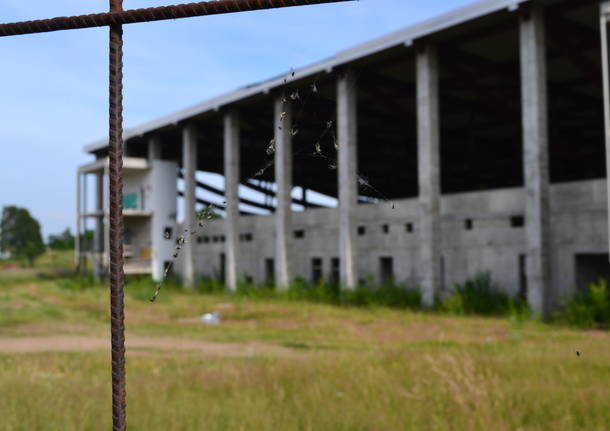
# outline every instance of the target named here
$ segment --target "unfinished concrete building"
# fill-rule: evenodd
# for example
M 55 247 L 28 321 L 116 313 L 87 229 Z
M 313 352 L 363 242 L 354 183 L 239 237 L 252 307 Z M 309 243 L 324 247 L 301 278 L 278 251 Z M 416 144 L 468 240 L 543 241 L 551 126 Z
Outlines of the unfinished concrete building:
M 189 285 L 204 276 L 220 277 L 233 290 L 239 281 L 274 282 L 281 289 L 297 276 L 310 281 L 333 280 L 350 289 L 359 283 L 392 281 L 420 287 L 427 305 L 438 294 L 484 270 L 504 292 L 525 297 L 535 312 L 544 313 L 595 277 L 608 275 L 608 240 L 599 0 L 484 0 L 339 53 L 332 58 L 255 85 L 251 85 L 127 131 L 124 194 L 126 273 L 145 273 L 161 279 L 165 266 L 172 261 L 177 238 L 186 232 L 187 241 L 172 269 Z M 96 233 L 92 247 L 78 251 L 90 255 L 100 269 L 107 265 L 105 182 L 108 148 L 105 140 L 84 147 L 96 160 L 78 169 L 79 179 L 90 174 L 98 178 L 92 194 L 96 204 L 85 206 L 86 186 L 79 187 L 79 226 L 92 219 Z M 214 202 L 223 218 L 206 221 L 201 229 L 195 212 Z M 225 181 L 212 185 L 203 173 L 223 175 Z

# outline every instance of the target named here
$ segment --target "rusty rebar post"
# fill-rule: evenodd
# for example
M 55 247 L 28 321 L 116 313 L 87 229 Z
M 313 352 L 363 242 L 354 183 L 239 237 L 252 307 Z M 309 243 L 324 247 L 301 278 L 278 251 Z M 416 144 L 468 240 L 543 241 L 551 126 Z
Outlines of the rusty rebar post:
M 109 29 L 109 178 L 110 260 L 110 292 L 111 326 L 112 392 L 113 431 L 122 431 L 126 430 L 126 400 L 124 314 L 123 223 L 122 205 L 123 187 L 123 174 L 122 170 L 123 150 L 123 115 L 122 90 L 123 64 L 122 59 L 123 53 L 122 24 L 112 24 Z M 110 12 L 122 12 L 122 0 L 110 0 Z

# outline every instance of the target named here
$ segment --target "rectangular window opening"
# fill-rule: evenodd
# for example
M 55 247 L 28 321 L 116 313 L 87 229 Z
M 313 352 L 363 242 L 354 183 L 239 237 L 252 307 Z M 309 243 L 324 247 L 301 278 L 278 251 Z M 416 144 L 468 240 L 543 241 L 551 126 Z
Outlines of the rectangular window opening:
M 514 228 L 523 227 L 525 224 L 524 216 L 520 215 L 516 216 L 512 216 L 510 219 L 510 226 Z

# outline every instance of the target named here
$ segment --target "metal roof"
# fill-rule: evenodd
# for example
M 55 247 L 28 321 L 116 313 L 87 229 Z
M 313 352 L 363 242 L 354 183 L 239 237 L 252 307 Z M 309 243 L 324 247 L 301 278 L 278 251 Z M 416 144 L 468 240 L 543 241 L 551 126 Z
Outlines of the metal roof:
M 293 80 L 306 78 L 350 62 L 402 44 L 409 46 L 415 40 L 504 9 L 515 10 L 521 3 L 525 3 L 531 0 L 481 0 L 471 4 L 437 16 L 400 30 L 339 52 L 335 56 L 299 69 L 295 70 Z M 176 124 L 181 121 L 211 111 L 257 94 L 265 94 L 275 88 L 280 87 L 284 84 L 285 74 L 256 84 L 246 86 L 160 118 L 129 129 L 125 129 L 123 136 L 125 140 L 151 132 L 157 129 Z M 108 139 L 104 139 L 85 146 L 84 150 L 88 153 L 97 151 L 108 146 Z

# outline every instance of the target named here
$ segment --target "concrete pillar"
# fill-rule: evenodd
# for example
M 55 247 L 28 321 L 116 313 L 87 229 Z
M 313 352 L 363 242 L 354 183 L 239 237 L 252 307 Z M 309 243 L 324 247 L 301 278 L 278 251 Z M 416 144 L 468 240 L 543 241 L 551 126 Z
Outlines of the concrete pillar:
M 151 163 L 155 160 L 162 160 L 161 153 L 161 139 L 157 136 L 153 136 L 149 138 L 148 145 L 148 162 Z
M 302 204 L 304 208 L 304 210 L 307 210 L 309 207 L 307 199 L 307 188 L 306 188 L 302 186 L 301 189 L 301 196 Z
M 357 158 L 357 89 L 354 75 L 350 70 L 337 80 L 337 129 L 338 151 L 338 178 L 339 200 L 339 246 L 340 268 L 340 282 L 343 287 L 350 289 L 355 288 L 358 280 L 357 269 L 357 260 L 356 237 L 357 230 L 356 221 L 356 213 L 358 197 Z
M 103 264 L 104 268 L 109 269 L 110 261 L 109 251 L 110 249 L 110 234 L 109 211 L 109 166 L 106 162 L 104 169 L 103 180 L 104 184 L 103 188 L 104 192 L 103 206 L 104 210 L 104 245 Z
M 153 209 L 150 227 L 151 231 L 150 234 L 152 251 L 151 256 L 151 276 L 154 281 L 162 281 L 163 277 L 164 267 L 163 263 L 159 257 L 159 253 L 161 246 L 158 236 L 160 234 L 156 230 L 160 228 L 158 219 L 161 215 L 156 209 L 154 204 L 150 206 Z M 161 159 L 161 139 L 157 136 L 152 135 L 148 140 L 148 164 L 151 171 L 151 178 L 154 178 L 155 161 Z M 153 187 L 152 192 L 152 201 L 155 201 L 155 195 L 161 191 Z
M 291 133 L 292 121 L 292 107 L 289 101 L 283 101 L 281 97 L 276 97 L 274 104 L 274 128 L 275 150 L 275 173 L 277 206 L 275 215 L 276 221 L 276 251 L 275 268 L 276 286 L 280 289 L 287 288 L 292 279 L 290 254 L 291 236 L 291 207 L 292 199 L 291 194 L 293 186 L 292 177 L 292 137 Z
M 420 219 L 420 267 L 422 278 L 421 286 L 422 292 L 422 301 L 425 306 L 433 306 L 435 295 L 440 289 L 441 281 L 441 242 L 440 209 L 440 130 L 438 62 L 436 46 L 427 43 L 418 50 L 416 64 L 418 164 Z
M 88 188 L 88 175 L 85 171 L 82 175 L 82 195 L 81 216 L 82 228 L 83 239 L 81 243 L 81 251 L 84 251 L 85 254 L 81 253 L 85 271 L 87 271 L 87 266 L 88 260 L 91 255 L 91 244 L 89 240 L 87 240 L 88 202 L 88 198 L 87 194 Z
M 103 172 L 99 172 L 95 175 L 96 181 L 95 206 L 96 215 L 95 220 L 94 250 L 95 260 L 95 265 L 94 274 L 96 278 L 101 278 L 103 274 L 103 264 L 104 242 L 104 221 L 103 217 L 104 215 L 103 211 L 104 201 L 104 181 Z
M 77 171 L 76 180 L 76 215 L 75 238 L 75 252 L 74 261 L 77 272 L 80 270 L 80 234 L 81 212 L 81 175 L 80 171 Z
M 194 250 L 195 242 L 189 232 L 196 227 L 196 181 L 197 159 L 197 134 L 195 126 L 186 124 L 183 129 L 182 134 L 183 164 L 184 194 L 183 205 L 184 221 L 183 228 L 179 235 L 184 235 L 185 242 L 182 247 L 181 251 L 183 264 L 183 282 L 185 286 L 190 287 L 194 286 L 195 276 L 195 261 Z
M 147 208 L 152 211 L 150 236 L 152 249 L 151 262 L 152 276 L 155 281 L 163 281 L 166 265 L 173 260 L 175 249 L 176 237 L 184 233 L 176 231 L 177 193 L 176 183 L 178 166 L 178 162 L 173 160 L 161 160 L 161 152 L 162 142 L 160 138 L 154 136 L 149 139 L 148 146 L 148 160 L 150 168 L 149 179 L 149 186 L 151 191 L 147 204 Z M 190 236 L 191 241 L 195 238 Z M 172 233 L 166 236 L 168 232 Z
M 533 312 L 541 317 L 547 313 L 546 297 L 548 292 L 550 278 L 549 269 L 550 228 L 549 224 L 549 167 L 548 144 L 547 81 L 545 53 L 546 49 L 544 17 L 542 8 L 535 6 L 523 13 L 520 22 L 521 81 L 522 93 L 523 153 L 525 189 L 526 190 L 525 227 L 527 254 L 526 270 L 528 291 L 527 300 Z
M 224 115 L 224 168 L 225 184 L 226 218 L 225 222 L 226 232 L 225 254 L 226 258 L 225 277 L 225 282 L 228 289 L 234 291 L 237 289 L 238 273 L 237 267 L 239 244 L 239 182 L 240 172 L 239 168 L 240 162 L 240 134 L 239 117 L 236 111 L 230 111 Z

